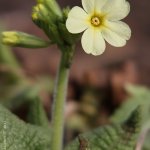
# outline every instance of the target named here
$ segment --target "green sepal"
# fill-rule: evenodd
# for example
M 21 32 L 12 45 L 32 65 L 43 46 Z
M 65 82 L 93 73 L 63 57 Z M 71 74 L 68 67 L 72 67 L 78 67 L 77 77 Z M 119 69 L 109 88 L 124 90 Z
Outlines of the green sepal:
M 63 15 L 62 20 L 58 22 L 58 28 L 60 35 L 64 41 L 65 45 L 74 45 L 76 43 L 80 36 L 80 34 L 73 34 L 68 31 L 66 27 L 66 22 L 68 15 L 68 14 L 70 10 L 70 9 L 71 8 L 67 7 L 63 9 Z
M 61 36 L 67 45 L 72 45 L 76 43 L 79 38 L 80 34 L 72 34 L 69 32 L 68 31 L 65 24 L 64 23 L 60 23 L 59 22 L 58 27 L 60 31 Z
M 50 40 L 51 38 L 53 42 L 60 46 L 60 45 L 64 45 L 64 42 L 60 35 L 59 31 L 57 27 L 57 24 L 53 24 L 52 22 L 49 22 L 49 28 L 48 26 L 49 31 L 48 29 L 49 33 L 48 31 L 47 34 L 50 38 Z

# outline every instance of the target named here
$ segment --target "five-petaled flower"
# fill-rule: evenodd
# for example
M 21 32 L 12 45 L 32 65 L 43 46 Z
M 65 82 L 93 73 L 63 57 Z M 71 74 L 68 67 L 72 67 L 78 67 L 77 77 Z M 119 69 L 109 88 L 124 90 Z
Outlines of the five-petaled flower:
M 84 10 L 80 7 L 76 6 L 72 8 L 68 15 L 68 18 L 66 22 L 66 26 L 69 32 L 74 33 L 72 34 L 80 33 L 84 31 L 81 42 L 82 46 L 86 53 L 95 55 L 99 55 L 103 53 L 106 47 L 106 45 L 104 39 L 110 44 L 116 47 L 121 47 L 125 45 L 127 40 L 129 40 L 131 36 L 131 31 L 128 25 L 120 20 L 124 18 L 129 14 L 130 10 L 130 4 L 125 0 L 82 0 L 82 3 Z

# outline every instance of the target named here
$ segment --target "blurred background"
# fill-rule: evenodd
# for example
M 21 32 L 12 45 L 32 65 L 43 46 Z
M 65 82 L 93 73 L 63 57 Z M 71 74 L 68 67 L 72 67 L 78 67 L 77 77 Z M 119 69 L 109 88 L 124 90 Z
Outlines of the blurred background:
M 132 28 L 132 36 L 125 47 L 121 48 L 115 48 L 108 45 L 104 54 L 96 57 L 87 54 L 83 51 L 79 42 L 77 46 L 74 61 L 71 69 L 71 73 L 68 91 L 68 102 L 66 108 L 66 117 L 68 121 L 68 126 L 74 128 L 78 131 L 88 129 L 94 126 L 108 122 L 108 117 L 126 100 L 128 95 L 124 88 L 126 83 L 138 84 L 150 87 L 150 59 L 150 21 L 149 16 L 150 4 L 150 0 L 136 1 L 129 0 L 131 5 L 131 11 L 129 15 L 124 21 Z M 40 78 L 40 80 L 44 78 L 44 83 L 48 76 L 50 77 L 49 82 L 51 86 L 50 91 L 45 90 L 41 93 L 45 108 L 49 113 L 50 100 L 52 96 L 53 87 L 53 83 L 57 70 L 60 57 L 60 53 L 56 46 L 53 46 L 47 49 L 35 49 L 37 50 L 18 48 L 10 48 L 13 56 L 19 63 L 24 76 L 29 79 L 32 84 Z M 21 31 L 36 35 L 45 38 L 47 38 L 41 30 L 32 22 L 31 17 L 32 7 L 36 4 L 35 0 L 0 0 L 0 24 L 7 30 L 14 30 Z M 81 0 L 58 0 L 58 1 L 62 8 L 68 6 L 81 5 Z M 25 108 L 18 112 L 20 116 L 24 117 Z M 1 66 L 0 70 L 3 71 Z M 5 79 L 3 78 L 1 82 Z M 93 124 L 93 119 L 95 120 Z

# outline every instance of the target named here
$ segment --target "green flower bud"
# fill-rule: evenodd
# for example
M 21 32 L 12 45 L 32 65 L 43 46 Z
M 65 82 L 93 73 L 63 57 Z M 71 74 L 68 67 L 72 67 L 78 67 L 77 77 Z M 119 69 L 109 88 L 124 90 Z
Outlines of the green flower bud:
M 32 18 L 33 22 L 41 28 L 45 30 L 44 28 L 48 27 L 50 23 L 51 24 L 56 24 L 58 17 L 49 11 L 47 7 L 41 3 L 33 7 Z
M 58 17 L 62 17 L 62 12 L 58 4 L 55 0 L 37 0 L 38 5 L 39 4 L 43 4 L 46 8 L 47 7 L 49 11 L 49 13 L 53 13 L 53 15 L 57 15 Z
M 51 21 L 52 17 L 47 8 L 42 4 L 39 4 L 35 7 L 38 11 L 37 12 L 40 20 L 44 20 L 45 22 L 49 22 L 50 19 Z
M 48 47 L 50 44 L 50 42 L 44 40 L 38 37 L 31 35 L 21 32 L 11 31 L 7 31 L 9 32 L 2 32 L 2 43 L 8 45 L 17 47 L 32 48 L 39 48 Z

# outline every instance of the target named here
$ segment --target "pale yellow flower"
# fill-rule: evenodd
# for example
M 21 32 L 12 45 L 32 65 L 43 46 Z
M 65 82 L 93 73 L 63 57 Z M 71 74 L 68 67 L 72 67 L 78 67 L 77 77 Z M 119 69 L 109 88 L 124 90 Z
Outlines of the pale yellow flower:
M 105 39 L 109 44 L 110 44 L 116 47 L 121 47 L 125 45 L 127 40 L 129 40 L 131 36 L 131 31 L 128 25 L 120 20 L 124 18 L 129 14 L 130 10 L 130 4 L 125 0 L 82 0 L 83 9 L 77 6 L 73 7 L 69 13 L 68 18 L 66 22 L 66 26 L 69 32 L 74 33 L 72 34 L 80 33 L 84 31 L 81 42 L 83 48 L 86 53 L 95 55 L 99 55 L 103 53 L 106 47 Z

